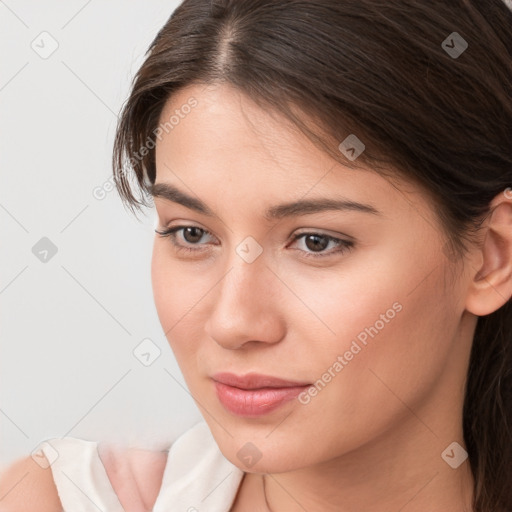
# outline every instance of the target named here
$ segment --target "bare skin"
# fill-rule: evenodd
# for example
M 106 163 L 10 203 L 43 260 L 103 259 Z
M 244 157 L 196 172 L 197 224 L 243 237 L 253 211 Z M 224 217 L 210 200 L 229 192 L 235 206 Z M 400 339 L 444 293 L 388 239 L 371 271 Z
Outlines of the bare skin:
M 108 478 L 122 505 L 126 512 L 142 512 L 151 511 L 161 488 L 163 474 L 167 460 L 167 452 L 162 452 L 133 448 L 127 448 L 106 443 L 99 443 L 98 448 L 99 457 L 105 468 Z
M 164 122 L 193 96 L 199 104 L 156 143 L 157 184 L 168 184 L 204 203 L 213 213 L 212 217 L 160 196 L 155 197 L 159 231 L 178 226 L 193 226 L 175 233 L 176 249 L 170 236 L 155 235 L 152 265 L 153 289 L 158 316 L 191 392 L 225 457 L 247 473 L 231 510 L 287 511 L 470 512 L 473 480 L 467 458 L 454 469 L 440 456 L 454 441 L 462 446 L 449 456 L 463 458 L 462 410 L 463 389 L 477 316 L 497 310 L 511 295 L 512 200 L 502 193 L 493 203 L 497 213 L 484 225 L 483 247 L 475 246 L 456 268 L 444 249 L 445 238 L 434 209 L 423 190 L 403 180 L 399 189 L 371 170 L 352 170 L 326 156 L 279 117 L 272 116 L 228 85 L 196 86 L 181 90 L 169 100 L 160 119 Z M 314 383 L 330 370 L 331 379 L 307 404 L 294 400 L 258 418 L 241 417 L 230 412 L 219 403 L 211 377 L 220 370 L 242 375 L 252 372 Z M 321 212 L 270 220 L 263 217 L 267 208 L 280 203 L 321 197 L 354 201 L 373 206 L 379 214 L 350 210 Z M 393 316 L 341 370 L 333 373 L 333 365 L 339 355 L 345 355 L 358 335 L 385 315 Z M 342 244 L 331 241 L 319 250 L 305 237 L 294 240 L 294 234 L 309 232 L 355 241 L 352 248 L 335 252 Z M 250 235 L 263 251 L 249 264 L 235 250 Z M 236 455 L 248 441 L 255 445 L 262 457 L 249 469 Z M 394 303 L 402 308 L 395 314 L 387 313 Z

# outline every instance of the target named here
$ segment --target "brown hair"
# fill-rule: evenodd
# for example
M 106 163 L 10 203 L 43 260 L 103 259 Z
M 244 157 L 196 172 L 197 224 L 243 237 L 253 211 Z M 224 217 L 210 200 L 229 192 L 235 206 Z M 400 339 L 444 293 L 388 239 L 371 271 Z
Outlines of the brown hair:
M 325 151 L 348 166 L 366 165 L 385 173 L 390 166 L 406 178 L 418 182 L 434 201 L 442 225 L 457 258 L 462 256 L 482 217 L 489 214 L 489 202 L 512 183 L 512 14 L 502 0 L 344 0 L 185 0 L 173 13 L 150 45 L 145 61 L 135 76 L 131 93 L 121 112 L 114 146 L 113 163 L 116 186 L 124 203 L 134 212 L 147 205 L 148 184 L 153 183 L 156 175 L 154 149 L 160 114 L 168 98 L 179 89 L 191 84 L 230 83 L 266 109 L 283 114 Z M 511 512 L 512 504 L 512 300 L 495 312 L 478 319 L 469 366 L 463 414 L 464 437 L 475 482 L 473 507 L 476 512 Z M 367 146 L 355 164 L 343 157 L 337 145 L 350 134 L 355 134 Z M 136 180 L 139 196 L 134 195 L 130 180 Z

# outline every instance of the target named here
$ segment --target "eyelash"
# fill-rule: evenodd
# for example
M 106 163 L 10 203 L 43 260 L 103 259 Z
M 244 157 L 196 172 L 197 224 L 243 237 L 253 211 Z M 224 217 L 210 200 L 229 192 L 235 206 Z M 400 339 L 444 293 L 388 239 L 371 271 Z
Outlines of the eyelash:
M 309 258 L 325 258 L 338 253 L 343 253 L 353 248 L 355 242 L 341 239 L 320 233 L 312 232 L 299 233 L 293 237 L 293 242 L 294 242 L 301 238 L 312 235 L 327 239 L 330 242 L 336 242 L 339 247 L 338 249 L 327 253 L 312 253 L 304 251 L 304 257 Z M 194 249 L 181 245 L 176 242 L 176 232 L 188 228 L 195 228 L 206 234 L 211 234 L 210 232 L 196 226 L 177 226 L 161 231 L 155 229 L 155 232 L 162 237 L 169 237 L 172 244 L 178 252 L 184 252 L 189 253 L 202 251 L 202 249 Z

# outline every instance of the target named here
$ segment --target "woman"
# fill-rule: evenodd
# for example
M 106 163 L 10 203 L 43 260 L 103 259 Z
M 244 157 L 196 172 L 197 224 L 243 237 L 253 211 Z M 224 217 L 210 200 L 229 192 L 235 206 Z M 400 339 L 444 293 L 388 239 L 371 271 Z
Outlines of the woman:
M 52 465 L 53 479 L 34 470 L 31 486 L 43 495 L 41 509 L 54 511 L 72 502 L 59 471 L 67 469 L 66 453 L 92 453 L 96 483 L 83 477 L 88 495 L 112 510 L 266 511 L 443 511 L 504 512 L 512 510 L 512 303 L 512 15 L 502 0 L 408 1 L 222 1 L 184 0 L 157 35 L 137 76 L 120 118 L 114 150 L 114 174 L 121 197 L 134 213 L 154 200 L 158 217 L 152 263 L 153 292 L 160 321 L 188 385 L 205 420 L 182 435 L 165 454 L 120 454 L 94 446 L 70 438 L 60 445 L 61 456 Z M 5 510 L 20 510 L 21 497 Z M 77 495 L 74 505 L 91 506 Z

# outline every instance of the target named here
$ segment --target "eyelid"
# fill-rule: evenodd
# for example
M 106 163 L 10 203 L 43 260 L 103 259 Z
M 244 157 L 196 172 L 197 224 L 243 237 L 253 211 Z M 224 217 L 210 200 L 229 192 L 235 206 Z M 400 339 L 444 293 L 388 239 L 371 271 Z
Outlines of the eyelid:
M 319 235 L 323 236 L 337 239 L 342 240 L 348 242 L 356 242 L 355 238 L 347 234 L 339 232 L 326 229 L 319 228 L 315 228 L 311 227 L 312 228 L 299 228 L 299 232 L 294 232 L 293 237 L 300 235 L 306 234 Z
M 155 229 L 154 231 L 158 234 L 163 237 L 170 237 L 171 239 L 175 238 L 177 232 L 183 230 L 187 228 L 194 228 L 198 229 L 203 232 L 203 235 L 210 235 L 216 238 L 211 231 L 196 225 L 188 224 L 184 225 L 182 224 L 174 226 Z M 188 244 L 192 246 L 195 245 L 199 246 L 205 244 Z

